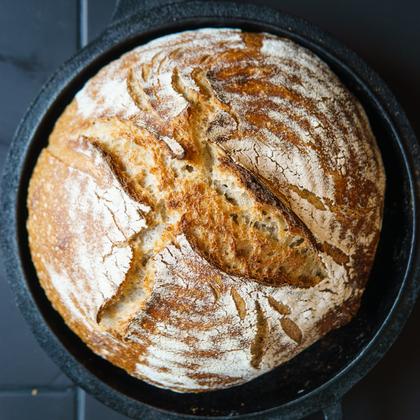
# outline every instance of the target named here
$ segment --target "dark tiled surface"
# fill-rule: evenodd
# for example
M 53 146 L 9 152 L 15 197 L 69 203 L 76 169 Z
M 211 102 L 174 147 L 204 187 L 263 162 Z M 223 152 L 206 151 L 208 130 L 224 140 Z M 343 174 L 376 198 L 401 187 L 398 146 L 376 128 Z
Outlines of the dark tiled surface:
M 76 50 L 76 22 L 76 1 L 60 0 L 51 1 L 45 0 L 0 0 L 0 78 L 1 100 L 0 127 L 0 142 L 4 144 L 9 142 L 18 122 L 24 111 L 38 91 L 40 86 L 56 68 Z
M 1 420 L 30 420 L 34 419 L 69 420 L 74 420 L 73 408 L 74 406 L 74 391 L 70 388 L 66 390 L 46 393 L 39 392 L 35 389 L 32 391 L 22 392 L 20 396 L 17 392 L 9 393 L 4 392 L 0 394 L 0 416 Z
M 317 23 L 343 41 L 361 55 L 389 84 L 403 105 L 416 131 L 420 133 L 420 119 L 418 115 L 420 92 L 420 7 L 416 1 L 375 0 L 363 1 L 264 0 L 265 2 Z M 0 170 L 3 165 L 6 150 L 18 121 L 44 81 L 62 62 L 76 51 L 78 43 L 78 18 L 79 2 L 75 0 L 0 0 Z M 87 395 L 83 405 L 83 394 L 77 393 L 71 383 L 40 349 L 15 306 L 7 285 L 5 276 L 0 265 L 0 420 L 77 419 L 77 395 L 82 398 L 78 410 L 89 420 L 126 419 Z M 420 321 L 420 307 L 418 305 L 399 339 L 379 365 L 344 398 L 344 419 L 369 420 L 416 420 L 420 418 L 420 338 L 418 332 Z M 112 13 L 115 0 L 87 0 L 87 34 L 90 41 L 101 32 Z M 42 391 L 46 386 L 54 391 Z
M 75 3 L 66 0 L 44 1 L 27 1 L 0 0 L 0 167 L 2 167 L 7 146 L 10 142 L 17 124 L 29 104 L 51 72 L 76 50 L 76 28 L 74 24 L 76 17 Z M 0 385 L 18 384 L 23 385 L 47 385 L 60 373 L 58 369 L 38 346 L 16 308 L 6 282 L 5 274 L 0 270 L 0 352 L 1 358 Z

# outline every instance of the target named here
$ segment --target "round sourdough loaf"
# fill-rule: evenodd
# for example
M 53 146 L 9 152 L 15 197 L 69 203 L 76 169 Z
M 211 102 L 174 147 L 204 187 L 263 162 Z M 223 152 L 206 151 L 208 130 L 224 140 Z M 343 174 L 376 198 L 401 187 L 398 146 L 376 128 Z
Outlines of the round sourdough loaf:
M 204 29 L 160 38 L 133 50 L 105 67 L 85 85 L 59 118 L 31 177 L 28 200 L 28 231 L 33 262 L 47 296 L 69 327 L 96 353 L 133 375 L 150 383 L 179 392 L 196 392 L 220 389 L 244 383 L 292 358 L 326 333 L 348 322 L 357 310 L 371 268 L 381 228 L 385 178 L 380 154 L 363 108 L 326 65 L 311 52 L 285 38 L 228 29 Z

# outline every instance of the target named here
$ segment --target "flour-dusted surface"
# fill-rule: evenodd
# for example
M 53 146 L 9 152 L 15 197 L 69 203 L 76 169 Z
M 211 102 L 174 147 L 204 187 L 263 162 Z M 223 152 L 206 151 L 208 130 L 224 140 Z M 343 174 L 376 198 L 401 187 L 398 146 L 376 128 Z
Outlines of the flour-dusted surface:
M 105 67 L 85 85 L 58 121 L 31 179 L 28 204 L 29 212 L 28 228 L 33 259 L 45 292 L 68 324 L 94 351 L 143 380 L 178 391 L 203 391 L 241 384 L 285 362 L 332 329 L 347 323 L 357 310 L 369 274 L 380 232 L 385 179 L 381 159 L 363 108 L 322 61 L 307 50 L 288 40 L 265 34 L 249 34 L 227 29 L 206 29 L 167 36 L 137 48 Z

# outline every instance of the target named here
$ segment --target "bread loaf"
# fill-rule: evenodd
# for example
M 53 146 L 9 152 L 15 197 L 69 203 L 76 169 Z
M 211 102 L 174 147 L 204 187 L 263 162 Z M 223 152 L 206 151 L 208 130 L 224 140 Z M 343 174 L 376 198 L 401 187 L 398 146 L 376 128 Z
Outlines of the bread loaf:
M 242 384 L 292 358 L 328 332 L 347 323 L 356 313 L 373 261 L 381 226 L 385 179 L 380 153 L 362 106 L 319 57 L 288 39 L 230 29 L 204 29 L 163 37 L 132 50 L 106 66 L 83 87 L 58 120 L 32 174 L 28 198 L 28 228 L 31 254 L 43 289 L 66 323 L 93 351 L 134 376 L 161 387 L 180 392 L 202 392 Z

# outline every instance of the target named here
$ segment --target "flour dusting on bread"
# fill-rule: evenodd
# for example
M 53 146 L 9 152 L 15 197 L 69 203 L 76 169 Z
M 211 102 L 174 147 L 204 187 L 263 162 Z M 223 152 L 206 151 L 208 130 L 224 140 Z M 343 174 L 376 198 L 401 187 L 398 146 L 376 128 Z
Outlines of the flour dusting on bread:
M 333 329 L 346 324 L 357 311 L 375 254 L 381 226 L 385 179 L 381 157 L 363 108 L 323 61 L 308 50 L 287 39 L 231 29 L 205 29 L 166 36 L 132 50 L 103 68 L 88 82 L 58 120 L 46 150 L 42 152 L 30 182 L 28 230 L 33 261 L 46 294 L 67 323 L 92 350 L 134 376 L 161 387 L 180 392 L 202 392 L 242 384 L 287 361 Z

